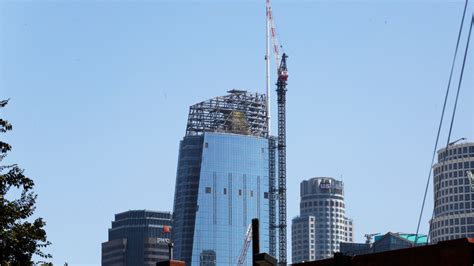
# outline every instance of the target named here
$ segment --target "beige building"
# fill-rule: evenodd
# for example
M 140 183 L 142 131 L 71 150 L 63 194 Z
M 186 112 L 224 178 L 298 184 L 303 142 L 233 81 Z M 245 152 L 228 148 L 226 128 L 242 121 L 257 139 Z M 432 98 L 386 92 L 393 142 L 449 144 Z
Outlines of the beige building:
M 342 242 L 353 242 L 354 231 L 353 221 L 345 216 L 344 189 L 343 182 L 329 177 L 317 177 L 302 182 L 300 186 L 300 215 L 292 220 L 292 262 L 295 263 L 306 261 L 312 261 L 332 257 L 334 253 L 339 251 L 339 244 Z

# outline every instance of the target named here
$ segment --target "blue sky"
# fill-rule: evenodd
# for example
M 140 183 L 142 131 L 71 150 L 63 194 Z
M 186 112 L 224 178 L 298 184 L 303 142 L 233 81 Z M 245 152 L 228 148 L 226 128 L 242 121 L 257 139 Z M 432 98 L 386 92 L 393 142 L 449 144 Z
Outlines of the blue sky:
M 3 137 L 14 146 L 7 162 L 18 162 L 36 182 L 36 190 L 39 194 L 36 215 L 44 217 L 55 263 L 84 264 L 100 264 L 100 244 L 107 240 L 107 231 L 115 213 L 131 209 L 172 210 L 178 146 L 184 134 L 189 105 L 219 95 L 233 88 L 264 92 L 264 51 L 265 9 L 263 1 L 71 1 L 0 1 L 0 97 L 12 99 L 1 115 L 13 123 L 14 131 Z M 288 114 L 288 220 L 299 214 L 299 181 L 317 176 L 333 176 L 345 182 L 347 215 L 355 220 L 356 239 L 362 241 L 365 233 L 394 231 L 415 232 L 421 203 L 463 5 L 462 1 L 408 1 L 274 1 L 273 7 L 280 40 L 289 56 Z M 466 137 L 473 140 L 473 67 L 472 49 L 465 70 L 465 77 L 452 138 Z M 428 214 L 424 216 L 421 232 L 427 233 Z M 428 211 L 432 205 L 432 188 L 428 196 Z M 447 132 L 445 128 L 441 143 L 445 143 Z M 461 42 L 466 40 L 467 28 Z

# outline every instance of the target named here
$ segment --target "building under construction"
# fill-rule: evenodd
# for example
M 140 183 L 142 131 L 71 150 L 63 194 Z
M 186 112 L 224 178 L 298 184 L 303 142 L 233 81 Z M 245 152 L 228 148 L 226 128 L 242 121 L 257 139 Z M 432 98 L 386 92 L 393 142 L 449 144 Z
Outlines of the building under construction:
M 253 218 L 258 218 L 260 222 L 260 251 L 276 255 L 276 199 L 275 194 L 278 190 L 276 186 L 276 139 L 269 136 L 267 120 L 267 105 L 265 94 L 253 94 L 240 90 L 230 90 L 227 95 L 213 98 L 190 106 L 185 136 L 180 144 L 174 204 L 173 240 L 175 245 L 174 258 L 185 261 L 187 265 L 236 265 L 240 261 L 245 265 L 251 265 L 251 255 L 247 256 L 244 249 L 249 226 Z
M 264 94 L 251 94 L 241 90 L 230 90 L 228 95 L 214 98 L 195 104 L 190 107 L 186 132 L 186 136 L 201 135 L 206 132 L 216 132 L 258 136 L 259 137 L 268 137 L 267 118 L 266 99 Z
M 260 250 L 278 259 L 278 265 L 287 265 L 286 158 L 286 97 L 288 73 L 286 63 L 287 56 L 284 52 L 280 57 L 281 46 L 276 37 L 276 30 L 270 0 L 266 0 L 266 94 L 251 94 L 241 90 L 230 90 L 228 95 L 217 97 L 190 106 L 186 130 L 186 134 L 180 144 L 174 203 L 173 241 L 175 242 L 174 258 L 185 261 L 187 265 L 251 265 L 251 256 L 246 256 L 247 249 L 251 240 L 250 225 L 252 219 L 257 218 L 260 222 Z M 276 85 L 278 117 L 278 137 L 271 136 L 270 95 L 270 36 L 272 41 L 277 80 Z

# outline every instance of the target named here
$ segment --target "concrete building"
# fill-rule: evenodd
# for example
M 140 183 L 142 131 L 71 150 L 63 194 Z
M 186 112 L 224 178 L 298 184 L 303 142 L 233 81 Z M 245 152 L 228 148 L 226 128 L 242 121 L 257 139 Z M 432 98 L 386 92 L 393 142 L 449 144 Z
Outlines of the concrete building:
M 347 256 L 351 256 L 368 254 L 388 251 L 409 248 L 420 245 L 427 245 L 427 235 L 419 235 L 417 239 L 415 234 L 397 233 L 389 232 L 383 235 L 378 235 L 374 236 L 374 243 L 340 243 L 340 251 L 343 255 Z
M 441 241 L 455 239 L 465 237 L 474 237 L 474 191 L 469 177 L 467 172 L 474 172 L 474 142 L 466 142 L 464 143 L 449 145 L 448 149 L 444 148 L 438 151 L 438 162 L 433 166 L 434 184 L 434 217 L 430 222 L 431 231 L 430 236 L 430 242 L 435 243 Z
M 271 164 L 274 159 L 270 152 L 270 140 L 266 126 L 266 107 L 264 95 L 248 93 L 244 91 L 232 90 L 229 95 L 213 98 L 190 107 L 186 135 L 180 143 L 174 202 L 174 216 L 173 239 L 175 244 L 174 257 L 183 261 L 188 265 L 200 266 L 223 265 L 236 265 L 243 245 L 247 230 L 253 218 L 258 218 L 260 222 L 260 247 L 262 252 L 269 252 L 272 233 L 270 226 L 271 218 L 270 211 L 271 201 L 269 185 Z M 251 265 L 251 254 L 247 254 L 245 265 Z
M 293 263 L 323 259 L 331 257 L 334 253 L 339 251 L 339 243 L 344 242 L 353 242 L 354 228 L 353 221 L 345 216 L 345 212 L 344 191 L 343 182 L 329 177 L 316 177 L 302 182 L 300 186 L 300 215 L 292 220 L 292 259 Z
M 109 229 L 107 242 L 102 243 L 102 266 L 148 265 L 154 265 L 159 261 L 169 259 L 169 252 L 168 243 L 171 233 L 167 233 L 164 227 L 171 227 L 172 215 L 168 212 L 160 212 L 144 210 L 132 210 L 121 213 L 115 215 L 115 219 L 112 223 L 112 227 Z

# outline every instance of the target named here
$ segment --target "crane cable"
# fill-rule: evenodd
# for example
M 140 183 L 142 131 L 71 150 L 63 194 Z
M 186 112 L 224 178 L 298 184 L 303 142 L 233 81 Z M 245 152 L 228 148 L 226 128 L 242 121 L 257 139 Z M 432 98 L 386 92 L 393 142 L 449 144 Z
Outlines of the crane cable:
M 451 67 L 450 75 L 448 80 L 446 92 L 445 96 L 439 124 L 435 143 L 432 155 L 432 159 L 424 193 L 423 201 L 419 217 L 414 244 L 416 245 L 418 239 L 418 235 L 421 221 L 423 213 L 426 200 L 427 193 L 431 178 L 432 170 L 432 165 L 433 165 L 439 140 L 439 138 L 443 122 L 444 116 L 445 111 L 450 89 L 454 68 L 456 60 L 456 56 L 458 52 L 459 45 L 467 8 L 469 0 L 466 0 L 462 17 L 458 34 L 457 41 Z M 449 139 L 448 142 L 449 144 Z

